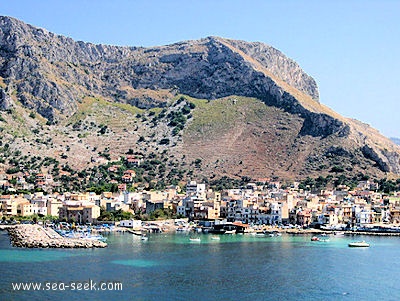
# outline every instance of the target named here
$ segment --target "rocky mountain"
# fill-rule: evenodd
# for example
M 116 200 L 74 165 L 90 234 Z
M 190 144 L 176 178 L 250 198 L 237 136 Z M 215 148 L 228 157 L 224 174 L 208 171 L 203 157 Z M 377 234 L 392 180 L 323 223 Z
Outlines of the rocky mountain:
M 252 178 L 275 177 L 294 179 L 310 176 L 364 173 L 375 176 L 400 175 L 400 148 L 368 125 L 341 116 L 320 103 L 316 81 L 304 72 L 298 64 L 273 47 L 260 43 L 252 43 L 213 37 L 149 48 L 100 45 L 75 41 L 68 37 L 60 36 L 9 17 L 0 17 L 0 99 L 2 140 L 13 151 L 21 150 L 27 158 L 40 155 L 55 159 L 78 170 L 97 165 L 95 157 L 104 156 L 109 159 L 116 159 L 128 153 L 135 153 L 145 158 L 156 157 L 162 161 L 164 167 L 156 172 L 156 177 L 165 178 L 180 175 L 180 179 L 206 177 L 212 178 L 248 176 Z M 3 157 L 3 169 L 9 168 L 16 163 Z
M 400 145 L 400 138 L 391 137 L 390 139 L 395 143 L 395 144 Z

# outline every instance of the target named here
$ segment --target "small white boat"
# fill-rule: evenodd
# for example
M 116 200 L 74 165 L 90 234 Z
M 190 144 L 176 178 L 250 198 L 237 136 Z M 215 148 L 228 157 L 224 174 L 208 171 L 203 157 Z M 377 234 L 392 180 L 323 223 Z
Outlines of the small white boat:
M 345 232 L 343 231 L 335 231 L 332 233 L 336 236 L 344 236 L 345 234 Z
M 194 238 L 190 238 L 188 239 L 192 242 L 201 242 L 201 240 L 198 236 L 197 238 L 193 237 Z
M 350 247 L 369 247 L 370 245 L 370 244 L 364 241 L 359 241 L 355 242 L 352 242 L 347 245 Z
M 218 236 L 213 236 L 212 235 L 211 240 L 220 240 L 220 237 Z
M 104 242 L 108 239 L 107 238 L 101 235 L 88 235 L 90 236 L 86 236 L 85 239 L 94 240 L 96 240 Z

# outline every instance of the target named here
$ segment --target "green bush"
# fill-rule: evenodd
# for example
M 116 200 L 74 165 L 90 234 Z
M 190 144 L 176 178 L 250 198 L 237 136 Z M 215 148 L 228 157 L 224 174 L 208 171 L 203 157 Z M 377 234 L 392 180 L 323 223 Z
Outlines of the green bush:
M 164 138 L 160 140 L 159 144 L 162 145 L 168 145 L 170 141 L 168 138 Z

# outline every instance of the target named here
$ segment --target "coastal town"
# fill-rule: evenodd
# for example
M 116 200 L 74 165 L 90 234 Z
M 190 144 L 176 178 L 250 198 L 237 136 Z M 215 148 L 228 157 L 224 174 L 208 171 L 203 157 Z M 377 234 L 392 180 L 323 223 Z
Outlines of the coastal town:
M 400 192 L 395 192 L 388 195 L 380 192 L 377 183 L 370 181 L 360 181 L 353 190 L 343 184 L 330 190 L 300 189 L 296 182 L 289 187 L 282 188 L 279 182 L 268 179 L 259 179 L 239 188 L 214 191 L 205 184 L 191 181 L 182 188 L 178 186 L 170 186 L 163 190 L 141 191 L 132 192 L 122 189 L 117 192 L 104 192 L 97 194 L 93 192 L 79 193 L 50 193 L 38 192 L 26 194 L 14 194 L 16 187 L 4 173 L 0 179 L 0 188 L 7 193 L 0 195 L 0 219 L 2 223 L 16 222 L 17 218 L 42 217 L 50 217 L 54 220 L 82 225 L 104 223 L 100 218 L 101 211 L 110 212 L 128 212 L 132 217 L 138 215 L 153 219 L 162 219 L 163 215 L 154 213 L 167 211 L 177 218 L 185 218 L 191 221 L 200 221 L 203 226 L 223 222 L 251 225 L 263 225 L 281 227 L 291 227 L 331 229 L 356 229 L 384 227 L 400 225 Z M 37 174 L 38 185 L 46 185 L 49 176 Z M 135 223 L 131 217 L 129 220 L 118 220 L 118 225 L 130 227 Z M 124 179 L 132 176 L 125 172 Z M 108 222 L 117 223 L 114 218 Z

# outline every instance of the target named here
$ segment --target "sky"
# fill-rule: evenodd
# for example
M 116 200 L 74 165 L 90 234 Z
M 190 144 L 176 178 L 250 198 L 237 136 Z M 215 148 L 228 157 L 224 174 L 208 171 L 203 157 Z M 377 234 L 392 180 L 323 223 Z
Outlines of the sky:
M 388 137 L 400 137 L 399 99 L 400 77 L 400 1 L 394 0 L 204 0 L 44 0 L 37 1 L 27 0 L 0 0 L 0 15 L 11 16 L 35 26 L 44 28 L 52 32 L 87 42 L 125 46 L 152 46 L 169 44 L 185 40 L 190 40 L 213 36 L 266 43 L 280 50 L 287 56 L 293 59 L 310 75 L 316 80 L 319 87 L 320 101 L 343 116 L 357 119 L 372 126 Z

